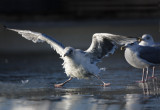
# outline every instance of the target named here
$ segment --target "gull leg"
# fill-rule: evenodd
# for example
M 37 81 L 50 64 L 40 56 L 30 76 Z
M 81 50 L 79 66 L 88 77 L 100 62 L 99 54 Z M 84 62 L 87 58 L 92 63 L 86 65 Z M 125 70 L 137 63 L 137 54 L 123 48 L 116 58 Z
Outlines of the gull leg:
M 148 78 L 151 79 L 156 79 L 155 75 L 154 77 L 155 73 L 155 66 L 153 66 L 152 70 L 153 68 L 152 75 L 152 76 Z
M 147 67 L 146 76 L 145 82 L 147 82 L 148 79 L 149 67 Z
M 152 70 L 153 68 L 152 77 L 154 77 L 155 71 L 155 67 L 153 66 Z
M 142 81 L 141 79 L 142 83 L 144 83 L 144 80 L 145 68 L 143 68 Z
M 63 86 L 68 82 L 73 79 L 72 78 L 71 76 L 69 79 L 62 83 L 58 84 L 54 84 L 55 89 L 56 88 L 59 88 Z
M 139 83 L 144 83 L 144 80 L 145 68 L 143 68 L 142 79 L 141 81 L 135 81 Z
M 111 85 L 110 83 L 106 83 L 103 81 L 102 80 L 99 76 L 95 75 L 94 75 L 96 78 L 100 80 L 100 81 L 104 84 L 99 86 L 105 86 L 103 87 Z

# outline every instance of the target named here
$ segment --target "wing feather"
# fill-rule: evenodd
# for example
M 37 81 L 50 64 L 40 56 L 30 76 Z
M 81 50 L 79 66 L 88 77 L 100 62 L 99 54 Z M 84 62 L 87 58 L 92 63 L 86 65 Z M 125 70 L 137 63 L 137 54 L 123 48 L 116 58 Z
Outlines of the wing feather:
M 119 46 L 126 45 L 124 44 L 131 43 L 137 41 L 137 38 L 134 38 L 122 36 L 113 34 L 105 33 L 98 33 L 94 34 L 92 38 L 92 42 L 89 48 L 85 51 L 87 54 L 88 56 L 89 54 L 92 60 L 90 61 L 95 62 L 96 62 L 100 60 L 102 58 L 109 55 L 109 54 L 113 54 L 116 49 Z
M 64 44 L 62 44 L 52 37 L 49 36 L 38 32 L 33 32 L 29 30 L 22 30 L 16 29 L 6 28 L 9 30 L 17 32 L 21 35 L 23 35 L 21 36 L 27 39 L 27 40 L 31 40 L 35 43 L 40 42 L 46 42 L 51 45 L 51 46 L 56 52 L 62 56 L 63 55 L 63 51 L 65 47 L 62 45 Z
M 143 46 L 140 46 L 138 52 L 139 50 L 139 57 L 151 63 L 158 64 L 160 64 L 160 47 L 156 46 L 158 47 Z

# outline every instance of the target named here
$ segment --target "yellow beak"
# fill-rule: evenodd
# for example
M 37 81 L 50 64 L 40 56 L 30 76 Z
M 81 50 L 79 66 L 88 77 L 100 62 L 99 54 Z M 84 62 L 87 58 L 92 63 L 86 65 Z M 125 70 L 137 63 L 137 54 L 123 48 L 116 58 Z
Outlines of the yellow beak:
M 143 39 L 140 37 L 138 37 L 137 40 L 139 42 L 141 42 Z
M 125 50 L 125 46 L 121 46 L 121 50 Z

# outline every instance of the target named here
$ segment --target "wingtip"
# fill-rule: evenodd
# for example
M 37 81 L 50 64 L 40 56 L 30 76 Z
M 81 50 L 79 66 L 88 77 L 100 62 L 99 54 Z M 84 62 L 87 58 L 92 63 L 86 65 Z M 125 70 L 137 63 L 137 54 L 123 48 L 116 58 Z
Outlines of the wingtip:
M 7 29 L 7 26 L 5 25 L 3 25 L 3 28 Z
M 6 25 L 0 24 L 0 29 L 7 30 L 12 30 L 12 29 L 7 27 Z
M 7 29 L 7 26 L 2 24 L 0 26 L 1 29 Z

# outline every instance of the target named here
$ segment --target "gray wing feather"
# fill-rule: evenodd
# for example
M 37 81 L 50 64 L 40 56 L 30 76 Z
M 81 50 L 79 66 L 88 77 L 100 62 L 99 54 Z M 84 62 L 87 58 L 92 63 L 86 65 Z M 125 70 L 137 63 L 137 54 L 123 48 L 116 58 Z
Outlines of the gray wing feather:
M 23 35 L 21 36 L 27 39 L 27 40 L 31 40 L 35 43 L 40 42 L 46 42 L 51 45 L 51 46 L 55 51 L 56 49 L 56 52 L 62 56 L 63 55 L 63 51 L 65 47 L 59 42 L 52 37 L 46 35 L 41 33 L 29 31 L 30 30 L 24 30 L 14 29 L 6 28 L 9 30 L 17 32 L 21 35 Z
M 151 46 L 156 47 L 158 47 L 159 46 L 160 48 L 160 43 L 153 43 L 155 44 Z
M 95 34 L 94 35 L 94 36 L 98 36 L 105 37 L 105 39 L 107 39 L 111 41 L 116 43 L 116 44 L 121 46 L 127 44 L 132 43 L 138 40 L 137 39 L 136 37 L 130 37 L 119 35 L 107 33 L 97 33 Z
M 139 49 L 139 57 L 151 63 L 158 64 L 160 64 L 160 47 L 156 47 L 146 46 L 140 46 Z
M 117 47 L 121 45 L 123 45 L 127 43 L 131 43 L 137 41 L 137 39 L 135 38 L 131 38 L 123 36 L 113 34 L 105 33 L 97 33 L 95 34 L 94 34 L 92 38 L 92 42 L 90 46 L 85 52 L 90 55 L 90 56 L 92 60 L 92 62 L 98 61 L 102 58 L 109 55 L 109 54 L 113 54 Z

